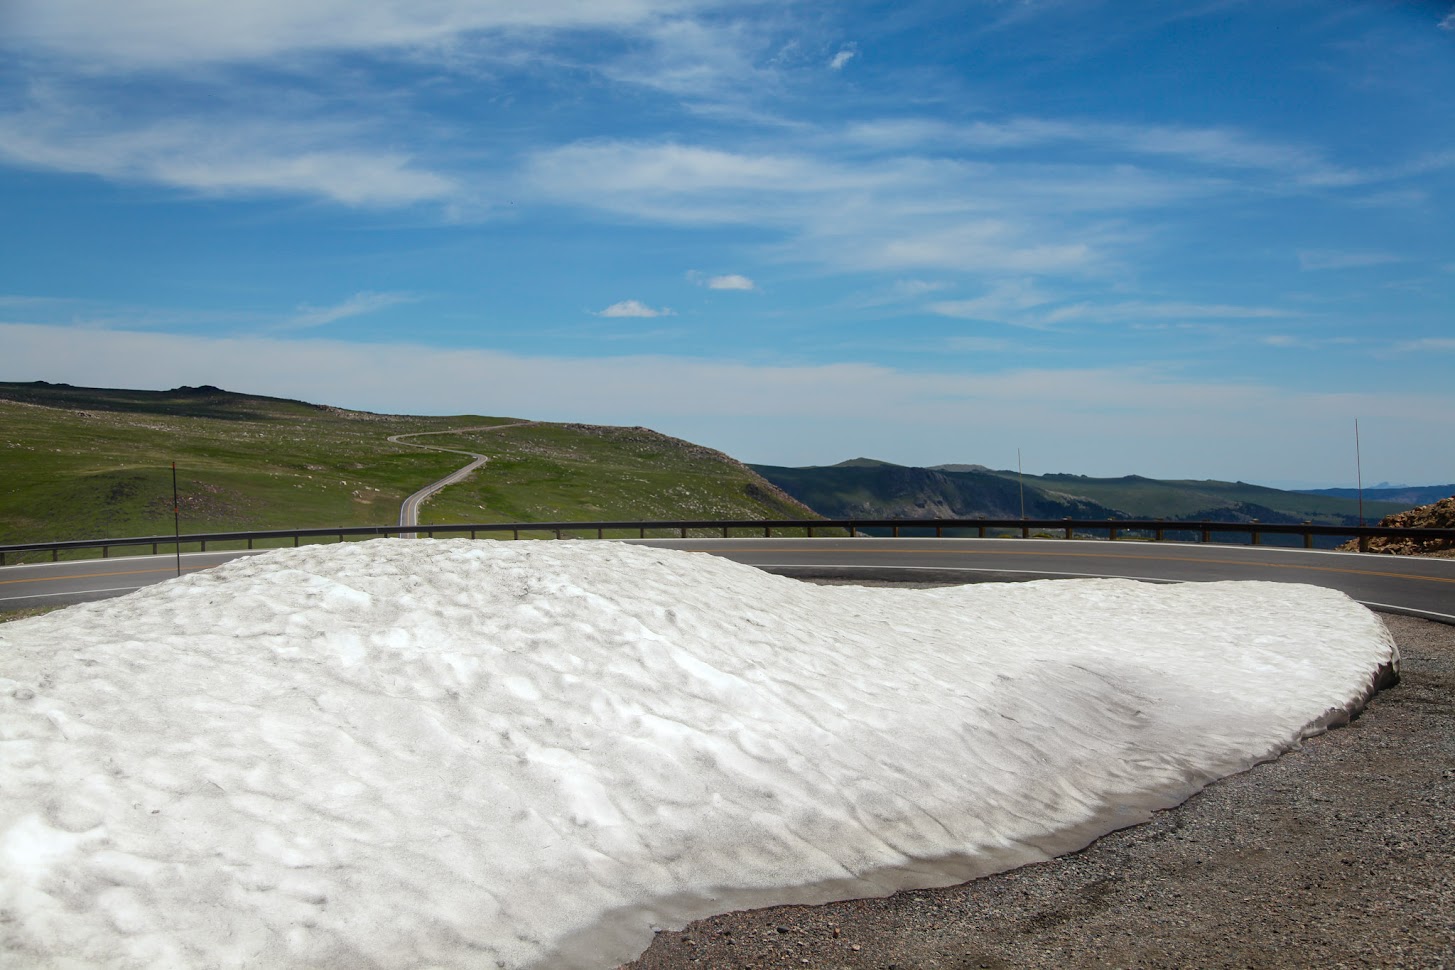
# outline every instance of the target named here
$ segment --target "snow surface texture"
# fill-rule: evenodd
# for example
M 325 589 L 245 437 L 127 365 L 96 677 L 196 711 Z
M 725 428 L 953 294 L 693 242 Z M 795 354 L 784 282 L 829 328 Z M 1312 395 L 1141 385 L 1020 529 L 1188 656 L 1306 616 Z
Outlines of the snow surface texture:
M 1395 648 L 1377 617 L 1335 591 L 1267 582 L 1168 586 L 1096 579 L 917 590 L 809 586 L 710 556 L 607 542 L 375 541 L 270 552 L 112 600 L 0 626 L 0 964 L 9 967 L 610 967 L 645 948 L 653 928 L 743 906 L 861 896 L 954 882 L 1063 853 L 1180 800 L 1207 782 L 1273 756 L 1362 703 Z

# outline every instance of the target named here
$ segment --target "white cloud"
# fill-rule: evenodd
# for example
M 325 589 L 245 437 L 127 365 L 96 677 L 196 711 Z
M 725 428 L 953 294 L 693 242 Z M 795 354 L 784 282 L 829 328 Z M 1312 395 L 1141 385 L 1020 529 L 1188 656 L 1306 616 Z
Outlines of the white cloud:
M 941 301 L 929 305 L 930 312 L 950 317 L 994 322 L 1036 329 L 1052 328 L 1068 323 L 1121 324 L 1145 325 L 1149 321 L 1158 326 L 1193 321 L 1261 320 L 1295 317 L 1297 313 L 1279 308 L 1237 305 L 1131 301 L 1100 303 L 1084 300 L 1069 302 L 1063 297 L 1043 291 L 1031 279 L 1001 280 L 984 294 L 973 299 Z
M 370 0 L 366 5 L 353 0 L 131 0 L 123 5 L 105 0 L 7 0 L 6 27 L 10 45 L 27 50 L 46 50 L 92 65 L 148 67 L 266 59 L 300 51 L 365 50 L 446 44 L 472 32 L 505 30 L 622 28 L 694 8 L 692 0 L 535 0 L 527 4 L 486 0 Z
M 1366 456 L 1366 461 L 1408 480 L 1439 478 L 1444 457 L 1424 445 L 1455 436 L 1455 395 L 1382 389 L 1306 392 L 1258 384 L 1200 382 L 1145 366 L 1071 369 L 1017 369 L 985 373 L 908 371 L 864 363 L 776 366 L 646 355 L 591 359 L 406 344 L 365 345 L 322 339 L 227 338 L 0 323 L 6 378 L 113 387 L 123 373 L 129 386 L 159 388 L 210 383 L 225 388 L 393 413 L 508 414 L 540 419 L 650 426 L 722 449 L 745 460 L 798 464 L 829 462 L 866 452 L 913 464 L 975 459 L 991 465 L 1026 442 L 1060 469 L 1095 474 L 1139 473 L 1175 477 L 1340 477 L 1346 415 L 1357 415 L 1371 428 L 1370 445 L 1391 457 Z M 1263 433 L 1274 417 L 1283 433 L 1273 438 Z
M 1329 184 L 1352 176 L 1349 172 L 1332 166 L 1317 149 L 1265 139 L 1234 129 L 1022 117 L 960 124 L 925 118 L 889 118 L 857 123 L 846 128 L 843 136 L 848 142 L 903 151 L 961 149 L 992 151 L 1070 144 L 1107 157 L 1153 156 L 1170 158 L 1206 167 L 1267 171 L 1295 179 Z
M 744 275 L 734 274 L 714 276 L 707 279 L 706 286 L 710 289 L 723 290 L 751 291 L 757 289 L 754 281 Z
M 1455 338 L 1425 338 L 1416 340 L 1402 342 L 1396 345 L 1394 349 L 1400 352 L 1418 352 L 1431 351 L 1440 352 L 1455 351 Z
M 77 107 L 64 97 L 50 93 L 23 111 L 0 115 L 0 160 L 24 167 L 98 176 L 123 181 L 151 182 L 210 195 L 267 194 L 317 195 L 350 206 L 394 206 L 441 200 L 458 192 L 458 185 L 449 177 L 415 167 L 410 156 L 354 144 L 361 134 L 339 125 L 245 119 L 165 120 L 139 124 Z
M 842 70 L 857 54 L 857 50 L 856 45 L 847 45 L 836 53 L 830 61 L 828 65 L 831 70 L 838 71 Z
M 931 312 L 948 317 L 999 322 L 1025 326 L 1040 326 L 1039 322 L 1025 315 L 1025 311 L 1055 302 L 1056 298 L 1039 290 L 1032 279 L 999 281 L 984 295 L 972 299 L 934 302 L 928 308 Z
M 1400 261 L 1399 256 L 1386 252 L 1370 251 L 1303 250 L 1298 253 L 1300 268 L 1304 270 L 1321 270 L 1355 268 L 1387 264 Z
M 337 304 L 326 306 L 301 305 L 295 315 L 279 326 L 286 329 L 300 329 L 325 325 L 343 319 L 375 312 L 397 305 L 416 301 L 417 297 L 407 293 L 362 291 Z
M 674 311 L 669 308 L 654 308 L 633 299 L 618 302 L 598 312 L 598 316 L 618 318 L 622 317 L 651 318 L 674 315 Z

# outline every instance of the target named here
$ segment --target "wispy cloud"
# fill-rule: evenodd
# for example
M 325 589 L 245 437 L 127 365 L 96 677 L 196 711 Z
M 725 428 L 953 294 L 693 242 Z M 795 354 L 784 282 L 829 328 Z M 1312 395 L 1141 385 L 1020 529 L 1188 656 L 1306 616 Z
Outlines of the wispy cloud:
M 1176 325 L 1192 321 L 1239 321 L 1281 319 L 1298 316 L 1296 312 L 1276 307 L 1178 302 L 1073 300 L 1044 290 L 1032 279 L 1001 280 L 980 296 L 964 300 L 937 301 L 926 308 L 931 312 L 949 317 L 998 323 L 1034 329 L 1049 329 L 1068 324 L 1087 323 L 1091 324 Z
M 336 304 L 325 306 L 301 305 L 293 316 L 279 325 L 279 329 L 303 329 L 321 326 L 344 319 L 376 312 L 398 305 L 417 301 L 418 297 L 407 293 L 362 291 Z
M 1428 351 L 1443 352 L 1450 352 L 1455 351 L 1455 338 L 1424 338 L 1415 340 L 1401 342 L 1395 345 L 1394 349 L 1399 352 L 1424 352 Z
M 729 274 L 712 276 L 693 271 L 688 273 L 688 280 L 712 290 L 753 291 L 757 289 L 755 282 L 749 277 L 739 274 Z
M 1355 268 L 1382 265 L 1401 261 L 1400 257 L 1389 252 L 1371 251 L 1302 250 L 1298 254 L 1300 268 L 1304 270 L 1321 270 Z
M 834 71 L 841 71 L 853 58 L 857 56 L 857 45 L 853 44 L 847 44 L 836 53 L 829 62 L 828 67 Z
M 501 3 L 455 0 L 420 3 L 409 0 L 372 0 L 363 11 L 354 0 L 310 0 L 307 4 L 282 0 L 152 0 L 123 7 L 105 0 L 7 0 L 6 30 L 13 44 L 33 50 L 43 49 L 93 65 L 158 66 L 267 59 L 299 51 L 362 50 L 445 44 L 476 32 L 625 27 L 699 6 L 691 0 L 591 0 L 536 0 L 530 3 Z
M 654 308 L 637 300 L 631 299 L 615 303 L 596 313 L 603 317 L 620 318 L 625 317 L 648 318 L 674 315 L 674 311 L 669 308 Z
M 1114 122 L 1025 117 L 956 123 L 936 119 L 911 117 L 882 119 L 853 124 L 843 131 L 847 142 L 880 147 L 898 146 L 900 150 L 971 150 L 991 152 L 1063 145 L 1111 158 L 1162 157 L 1213 169 L 1261 170 L 1308 182 L 1334 183 L 1355 178 L 1348 170 L 1332 164 L 1319 149 L 1265 138 L 1237 129 L 1162 125 L 1140 125 Z
M 313 124 L 262 119 L 167 119 L 141 123 L 79 106 L 65 95 L 52 91 L 23 110 L 0 115 L 0 160 L 22 167 L 99 176 L 120 181 L 149 182 L 209 195 L 292 194 L 323 197 L 350 206 L 393 206 L 440 200 L 457 193 L 458 186 L 450 177 L 417 167 L 410 155 L 367 147 L 362 133 L 334 123 Z
M 1037 328 L 1044 326 L 1041 321 L 1030 316 L 1024 312 L 1055 302 L 1057 298 L 1040 290 L 1032 279 L 1000 281 L 986 293 L 974 298 L 931 303 L 928 308 L 932 312 L 943 316 L 973 320 L 983 320 Z

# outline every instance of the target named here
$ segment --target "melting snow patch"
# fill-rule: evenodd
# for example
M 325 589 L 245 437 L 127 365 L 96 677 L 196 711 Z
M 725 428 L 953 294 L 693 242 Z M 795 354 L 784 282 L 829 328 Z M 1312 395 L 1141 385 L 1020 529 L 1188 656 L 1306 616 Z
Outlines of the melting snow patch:
M 31 967 L 610 967 L 644 949 L 654 928 L 733 908 L 886 893 L 907 886 L 944 885 L 1063 853 L 1285 749 L 1361 704 L 1395 649 L 1378 618 L 1335 591 L 1267 582 L 1172 586 L 1089 580 L 910 590 L 810 586 L 701 554 L 608 543 L 379 541 L 270 552 L 115 599 L 0 627 L 0 962 Z

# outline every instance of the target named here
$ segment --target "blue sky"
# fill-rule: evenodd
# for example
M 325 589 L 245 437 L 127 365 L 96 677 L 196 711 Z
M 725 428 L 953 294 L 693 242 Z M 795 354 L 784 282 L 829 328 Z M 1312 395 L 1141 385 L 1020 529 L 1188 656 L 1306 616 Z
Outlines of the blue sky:
M 1360 419 L 1365 481 L 1455 482 L 1455 14 L 1448 3 L 1299 0 L 1172 2 L 1045 0 L 813 4 L 630 0 L 135 0 L 2 0 L 0 21 L 0 379 L 160 388 L 201 383 L 379 411 L 489 414 L 651 426 L 759 463 L 824 464 L 861 454 L 911 464 L 974 462 L 1009 468 L 1021 448 L 1027 470 L 1343 485 L 1354 480 L 1353 420 Z

